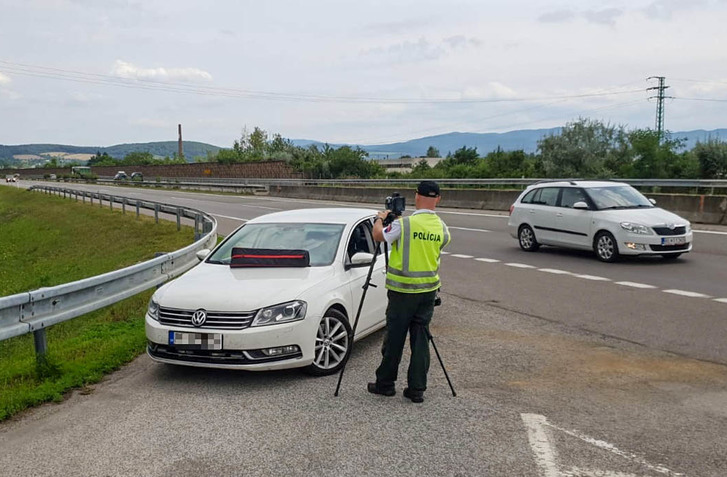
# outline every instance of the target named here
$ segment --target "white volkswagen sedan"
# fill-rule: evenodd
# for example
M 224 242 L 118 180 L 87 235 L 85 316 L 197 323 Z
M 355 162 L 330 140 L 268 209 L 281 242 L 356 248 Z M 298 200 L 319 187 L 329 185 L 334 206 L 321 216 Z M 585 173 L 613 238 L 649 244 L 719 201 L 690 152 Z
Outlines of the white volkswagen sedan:
M 146 316 L 147 352 L 153 360 L 165 363 L 204 367 L 267 370 L 301 367 L 311 374 L 324 375 L 334 373 L 342 367 L 351 349 L 352 329 L 375 249 L 372 233 L 374 210 L 337 208 L 333 209 L 306 209 L 278 212 L 253 219 L 237 229 L 213 250 L 200 252 L 203 261 L 185 274 L 161 287 L 151 298 Z M 385 326 L 385 262 L 381 251 L 372 271 L 371 286 L 367 291 L 354 340 L 361 338 Z
M 560 182 L 543 182 L 530 186 L 522 193 L 511 207 L 508 225 L 511 235 L 518 239 L 520 247 L 527 251 L 537 251 L 541 244 L 594 251 L 599 259 L 606 262 L 614 262 L 622 255 L 660 255 L 665 259 L 674 259 L 692 249 L 692 232 L 690 222 L 677 215 L 655 206 L 655 202 L 647 198 L 628 184 L 608 181 L 566 181 Z

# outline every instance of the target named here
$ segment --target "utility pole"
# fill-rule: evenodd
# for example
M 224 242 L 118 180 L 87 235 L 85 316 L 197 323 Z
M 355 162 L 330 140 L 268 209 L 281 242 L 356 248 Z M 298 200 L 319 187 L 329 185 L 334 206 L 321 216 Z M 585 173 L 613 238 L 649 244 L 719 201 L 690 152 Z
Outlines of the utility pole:
M 178 126 L 178 157 L 181 159 L 185 158 L 184 157 L 183 151 L 182 130 L 182 126 L 180 123 Z
M 649 99 L 657 99 L 656 118 L 656 128 L 660 142 L 663 136 L 664 126 L 664 99 L 667 98 L 664 93 L 669 86 L 665 85 L 665 76 L 651 76 L 646 80 L 658 79 L 658 86 L 647 88 L 647 91 L 657 90 L 656 96 L 649 97 Z

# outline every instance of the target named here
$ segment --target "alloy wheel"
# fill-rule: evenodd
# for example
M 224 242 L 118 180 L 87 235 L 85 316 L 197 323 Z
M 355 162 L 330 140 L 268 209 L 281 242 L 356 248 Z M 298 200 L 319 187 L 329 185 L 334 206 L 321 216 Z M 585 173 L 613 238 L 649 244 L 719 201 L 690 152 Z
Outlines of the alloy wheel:
M 345 325 L 339 318 L 331 316 L 324 316 L 319 325 L 315 342 L 314 361 L 313 365 L 322 370 L 330 370 L 336 368 L 345 360 L 349 347 L 349 333 Z

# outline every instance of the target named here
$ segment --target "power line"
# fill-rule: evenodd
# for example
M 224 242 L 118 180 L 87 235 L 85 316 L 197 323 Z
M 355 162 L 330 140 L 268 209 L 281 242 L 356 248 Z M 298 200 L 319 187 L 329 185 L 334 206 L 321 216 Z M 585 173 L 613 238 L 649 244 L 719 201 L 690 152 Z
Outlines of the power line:
M 332 96 L 296 93 L 287 93 L 216 87 L 180 82 L 169 83 L 146 79 L 131 79 L 93 73 L 18 63 L 0 60 L 0 66 L 3 71 L 18 75 L 111 86 L 178 93 L 260 100 L 292 102 L 360 103 L 385 104 L 466 104 L 551 101 L 562 99 L 572 99 L 640 93 L 642 90 L 632 90 L 566 95 L 516 98 L 479 98 L 463 99 L 441 98 L 424 99 L 410 98 L 388 98 Z

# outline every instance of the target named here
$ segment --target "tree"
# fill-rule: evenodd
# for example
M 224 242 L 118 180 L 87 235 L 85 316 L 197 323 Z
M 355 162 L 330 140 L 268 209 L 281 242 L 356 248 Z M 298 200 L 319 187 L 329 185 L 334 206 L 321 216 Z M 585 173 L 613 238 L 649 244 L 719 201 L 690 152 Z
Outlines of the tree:
M 679 156 L 676 151 L 682 147 L 684 140 L 676 139 L 671 139 L 665 134 L 660 135 L 657 131 L 648 129 L 637 129 L 628 133 L 632 156 L 632 171 L 627 175 L 631 177 L 646 178 L 673 178 L 681 176 L 675 169 Z
M 569 123 L 562 129 L 560 134 L 548 136 L 538 142 L 538 149 L 540 153 L 545 174 L 549 177 L 561 177 L 608 178 L 616 175 L 621 164 L 628 161 L 629 153 L 629 143 L 625 132 L 622 126 L 617 127 L 604 124 L 599 121 L 580 118 L 577 122 Z
M 698 162 L 700 174 L 703 179 L 724 179 L 727 175 L 727 143 L 716 139 L 710 139 L 706 142 L 698 142 L 691 152 Z
M 438 149 L 433 146 L 429 146 L 426 153 L 426 157 L 431 158 L 435 158 L 440 157 L 440 153 Z

